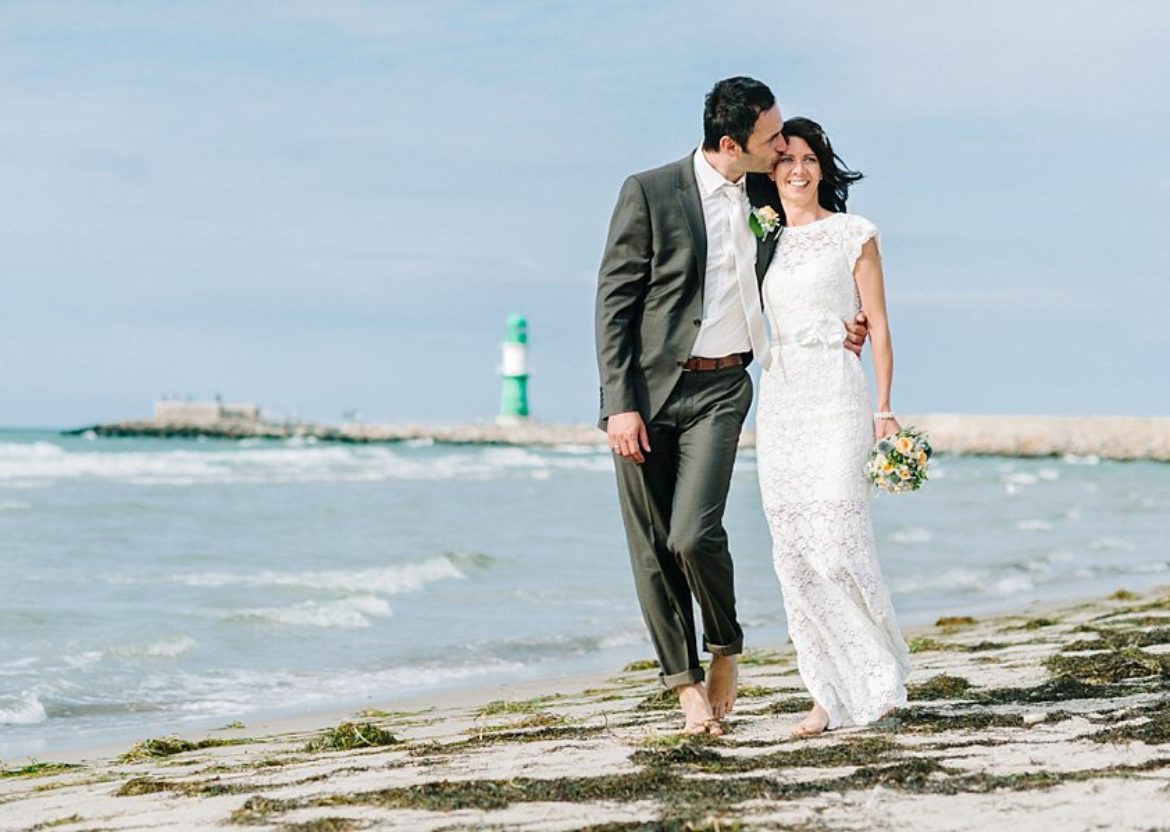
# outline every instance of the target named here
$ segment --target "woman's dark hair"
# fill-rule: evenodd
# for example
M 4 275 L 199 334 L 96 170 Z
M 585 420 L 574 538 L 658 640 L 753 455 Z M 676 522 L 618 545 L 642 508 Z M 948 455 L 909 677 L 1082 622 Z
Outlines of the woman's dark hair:
M 864 176 L 861 172 L 850 170 L 832 148 L 828 138 L 822 127 L 810 119 L 802 117 L 796 117 L 785 121 L 782 127 L 782 134 L 786 139 L 801 138 L 808 144 L 817 158 L 822 172 L 822 180 L 818 187 L 818 201 L 821 207 L 833 212 L 842 213 L 846 211 L 846 203 L 850 186 L 861 180 Z
M 746 149 L 748 140 L 753 131 L 759 115 L 775 105 L 775 97 L 769 88 L 761 82 L 747 77 L 735 77 L 719 81 L 706 96 L 703 119 L 704 138 L 703 147 L 708 150 L 717 150 L 722 137 L 726 135 L 736 142 L 740 147 Z

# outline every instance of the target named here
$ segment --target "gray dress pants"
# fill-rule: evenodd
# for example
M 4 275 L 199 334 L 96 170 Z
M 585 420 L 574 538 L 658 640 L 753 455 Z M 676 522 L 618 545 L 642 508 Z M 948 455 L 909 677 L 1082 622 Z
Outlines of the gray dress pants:
M 740 434 L 752 400 L 752 382 L 744 366 L 684 373 L 662 409 L 647 426 L 651 451 L 641 465 L 621 458 L 615 459 L 619 497 L 638 598 L 660 665 L 660 677 L 667 688 L 704 680 L 697 649 L 692 597 L 698 602 L 703 626 L 703 648 L 716 656 L 742 653 L 743 635 L 736 616 L 732 561 L 722 521 Z

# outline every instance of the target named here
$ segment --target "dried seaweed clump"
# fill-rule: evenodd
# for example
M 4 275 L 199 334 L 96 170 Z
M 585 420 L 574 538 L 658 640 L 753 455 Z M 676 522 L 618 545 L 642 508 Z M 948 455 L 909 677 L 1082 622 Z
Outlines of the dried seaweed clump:
M 972 616 L 942 616 L 935 623 L 935 627 L 947 630 L 954 630 L 973 626 L 978 622 Z
M 1054 655 L 1045 661 L 1046 668 L 1056 674 L 1064 674 L 1082 681 L 1102 683 L 1112 683 L 1158 675 L 1170 675 L 1170 657 L 1152 654 L 1135 647 L 1127 647 L 1118 650 L 1082 655 Z
M 34 777 L 47 776 L 84 767 L 78 764 L 34 762 L 20 768 L 11 769 L 0 766 L 0 778 Z
M 394 745 L 402 742 L 391 733 L 369 722 L 359 723 L 342 722 L 338 726 L 326 730 L 306 744 L 305 750 L 310 752 L 344 750 L 359 748 Z
M 939 700 L 960 697 L 972 687 L 972 683 L 961 677 L 944 674 L 939 674 L 922 683 L 907 686 L 907 692 L 909 700 Z
M 651 659 L 639 660 L 629 663 L 623 668 L 622 672 L 634 672 L 659 669 L 658 661 Z
M 173 735 L 151 738 L 136 744 L 119 758 L 123 762 L 133 762 L 171 756 L 189 751 L 215 747 L 255 743 L 256 739 L 242 738 L 219 739 L 213 738 L 192 742 Z

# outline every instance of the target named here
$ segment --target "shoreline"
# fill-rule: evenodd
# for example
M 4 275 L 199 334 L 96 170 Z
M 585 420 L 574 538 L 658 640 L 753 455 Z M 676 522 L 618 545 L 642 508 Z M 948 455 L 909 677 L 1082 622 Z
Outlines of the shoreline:
M 1036 825 L 1071 828 L 1124 794 L 1111 826 L 1116 829 L 1147 829 L 1165 808 L 1159 793 L 1170 779 L 1170 587 L 1137 594 L 1123 591 L 1096 600 L 1043 602 L 982 618 L 951 616 L 907 632 L 914 652 L 911 705 L 887 726 L 842 729 L 812 740 L 789 742 L 785 733 L 806 705 L 789 648 L 749 651 L 744 660 L 740 699 L 727 740 L 684 739 L 676 735 L 674 707 L 642 662 L 601 679 L 597 673 L 482 685 L 383 703 L 394 709 L 330 710 L 254 722 L 242 728 L 184 734 L 191 746 L 139 751 L 138 760 L 118 760 L 130 747 L 107 745 L 54 754 L 24 768 L 8 760 L 0 778 L 0 815 L 17 830 L 45 823 L 65 830 L 150 824 L 163 829 L 223 829 L 226 822 L 284 829 L 332 818 L 338 824 L 321 829 L 501 827 L 579 829 L 605 821 L 633 829 L 680 818 L 707 818 L 765 829 L 816 821 L 823 829 L 854 828 L 862 816 L 892 828 L 977 829 L 1010 822 L 1004 811 L 1022 811 Z M 345 721 L 357 721 L 376 742 L 337 751 L 306 751 L 306 744 Z
M 195 719 L 152 732 L 144 725 L 145 732 L 128 727 L 111 730 L 108 734 L 73 745 L 56 744 L 22 753 L 0 755 L 0 768 L 47 757 L 69 763 L 117 755 L 136 742 L 165 733 L 190 739 L 220 733 L 222 724 L 245 720 L 250 730 L 261 730 L 266 734 L 305 730 L 337 721 L 365 708 L 413 710 L 432 705 L 439 708 L 464 706 L 473 701 L 510 697 L 528 690 L 532 696 L 551 692 L 556 686 L 590 686 L 617 663 L 642 659 L 652 653 L 651 645 L 646 641 L 628 649 L 626 657 L 616 656 L 608 666 L 603 655 L 592 656 L 593 670 L 571 669 L 563 673 L 538 664 L 511 671 L 501 669 L 479 676 L 465 677 L 426 689 L 421 687 L 367 694 L 336 706 L 259 706 L 247 712 Z M 1055 589 L 1022 603 L 984 598 L 966 603 L 899 611 L 898 616 L 903 633 L 909 639 L 932 631 L 931 622 L 943 616 L 973 616 L 981 619 L 1029 615 L 1042 616 L 1051 611 L 1097 600 L 1115 589 L 1116 581 L 1111 579 L 1095 587 L 1083 586 L 1068 594 Z M 1170 593 L 1165 574 L 1123 576 L 1126 591 Z M 769 652 L 788 649 L 787 644 L 755 643 L 750 637 L 745 649 Z M 519 673 L 523 678 L 505 678 L 506 673 Z
M 901 424 L 925 430 L 937 452 L 944 454 L 1025 457 L 1095 457 L 1100 459 L 1170 461 L 1170 418 L 1013 416 L 1007 415 L 921 414 L 902 417 Z M 417 442 L 449 445 L 605 446 L 606 435 L 594 426 L 558 426 L 534 421 L 511 425 L 457 425 L 453 426 L 348 424 L 339 426 L 232 421 L 205 423 L 130 421 L 93 425 L 60 432 L 70 436 L 247 439 L 294 439 L 351 444 L 387 444 Z M 744 430 L 739 447 L 754 448 L 754 431 Z

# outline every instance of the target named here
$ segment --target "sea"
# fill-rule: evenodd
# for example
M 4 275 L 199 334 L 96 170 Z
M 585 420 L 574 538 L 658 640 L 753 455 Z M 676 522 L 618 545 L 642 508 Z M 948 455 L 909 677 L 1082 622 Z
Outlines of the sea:
M 0 445 L 0 762 L 283 715 L 377 707 L 466 687 L 573 674 L 607 674 L 652 655 L 636 603 L 618 510 L 611 458 L 604 447 L 443 446 L 423 442 L 364 446 L 303 441 L 114 439 L 4 430 Z M 872 506 L 881 562 L 903 626 L 925 625 L 941 615 L 981 614 L 1170 583 L 1170 465 L 1079 457 L 1028 459 L 939 456 L 920 493 L 876 496 Z M 777 648 L 786 642 L 785 620 L 760 504 L 754 452 L 739 455 L 726 518 L 735 565 L 740 614 L 749 648 Z

